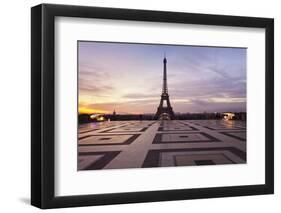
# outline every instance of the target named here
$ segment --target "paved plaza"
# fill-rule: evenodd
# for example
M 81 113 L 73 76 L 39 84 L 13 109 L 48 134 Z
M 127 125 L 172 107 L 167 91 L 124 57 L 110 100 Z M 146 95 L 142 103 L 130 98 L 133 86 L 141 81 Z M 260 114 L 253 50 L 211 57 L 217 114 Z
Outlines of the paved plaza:
M 114 169 L 127 168 L 144 168 L 157 167 L 180 166 L 214 165 L 221 164 L 237 164 L 246 163 L 246 121 L 218 120 L 168 120 L 166 121 L 111 121 L 96 123 L 83 124 L 79 126 L 78 159 L 78 170 Z

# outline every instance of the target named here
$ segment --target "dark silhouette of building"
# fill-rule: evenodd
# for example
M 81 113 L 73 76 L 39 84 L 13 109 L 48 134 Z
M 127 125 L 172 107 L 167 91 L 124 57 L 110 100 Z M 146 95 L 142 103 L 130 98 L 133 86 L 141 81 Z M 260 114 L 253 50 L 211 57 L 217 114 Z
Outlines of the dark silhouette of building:
M 89 123 L 94 121 L 91 119 L 89 114 L 79 114 L 78 119 L 79 124 L 85 123 Z
M 175 116 L 172 108 L 170 102 L 168 93 L 167 78 L 167 60 L 165 56 L 163 62 L 164 63 L 163 76 L 163 86 L 162 91 L 161 98 L 159 106 L 155 115 L 155 119 L 162 120 L 168 120 L 175 119 Z M 164 102 L 166 102 L 166 106 L 164 106 Z

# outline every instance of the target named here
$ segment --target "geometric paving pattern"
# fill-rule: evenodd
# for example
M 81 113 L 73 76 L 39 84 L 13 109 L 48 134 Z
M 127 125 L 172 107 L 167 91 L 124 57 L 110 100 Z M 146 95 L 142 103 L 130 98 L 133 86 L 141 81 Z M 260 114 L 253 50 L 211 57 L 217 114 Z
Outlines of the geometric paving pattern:
M 168 120 L 166 121 L 111 121 L 79 125 L 78 136 L 78 154 L 77 167 L 79 171 L 84 170 L 110 169 L 133 168 L 167 167 L 170 166 L 196 166 L 246 163 L 246 121 L 224 120 Z
M 235 138 L 239 140 L 246 141 L 246 131 L 237 131 L 233 132 L 219 132 L 221 133 L 231 137 Z
M 107 145 L 118 145 L 129 144 L 133 142 L 139 135 L 140 134 L 124 134 L 112 135 L 102 134 L 98 134 L 96 135 L 88 135 L 79 138 L 79 145 L 82 146 L 87 146 L 102 145 L 106 146 Z
M 216 148 L 201 148 L 179 149 L 172 149 L 154 150 L 150 150 L 144 162 L 143 167 L 149 168 L 152 167 L 170 166 L 174 166 L 205 165 L 229 164 L 245 163 L 246 159 L 246 153 L 236 148 L 232 147 L 218 147 Z
M 108 152 L 84 152 L 79 154 L 79 161 L 78 163 L 79 167 L 83 168 L 83 170 L 90 170 L 97 169 L 101 169 L 106 165 L 120 153 L 121 152 L 115 151 L 110 151 Z
M 202 132 L 193 132 L 195 133 L 187 132 L 182 132 L 178 133 L 157 133 L 153 141 L 154 144 L 169 143 L 190 143 L 209 142 L 220 142 L 220 140 L 206 133 Z

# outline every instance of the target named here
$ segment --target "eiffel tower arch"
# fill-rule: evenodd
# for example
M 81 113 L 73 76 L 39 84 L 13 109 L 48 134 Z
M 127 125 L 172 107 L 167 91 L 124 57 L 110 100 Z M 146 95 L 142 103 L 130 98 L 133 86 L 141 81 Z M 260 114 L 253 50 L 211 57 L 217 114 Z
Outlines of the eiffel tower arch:
M 154 118 L 158 120 L 170 120 L 175 119 L 175 117 L 169 98 L 167 82 L 167 61 L 166 57 L 164 57 L 163 64 L 164 64 L 163 75 L 163 84 L 161 97 L 159 106 L 156 113 Z M 166 104 L 166 105 L 164 104 L 165 102 Z

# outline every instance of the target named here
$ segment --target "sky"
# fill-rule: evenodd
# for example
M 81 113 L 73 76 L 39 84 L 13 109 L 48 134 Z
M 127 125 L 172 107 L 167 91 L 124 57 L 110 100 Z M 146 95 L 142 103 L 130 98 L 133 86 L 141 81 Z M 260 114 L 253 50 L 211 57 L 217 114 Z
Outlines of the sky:
M 168 91 L 171 104 L 175 113 L 227 112 L 225 111 L 240 112 L 246 112 L 246 58 L 247 48 L 242 48 L 216 47 L 176 45 L 121 43 L 78 41 L 78 61 L 79 113 L 111 113 L 115 110 L 117 114 L 131 114 L 156 113 L 157 107 L 159 106 L 162 89 L 163 75 L 163 59 L 165 53 L 167 60 L 167 73 Z

